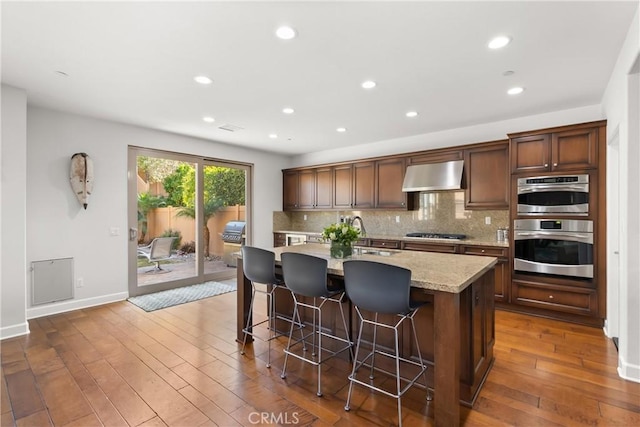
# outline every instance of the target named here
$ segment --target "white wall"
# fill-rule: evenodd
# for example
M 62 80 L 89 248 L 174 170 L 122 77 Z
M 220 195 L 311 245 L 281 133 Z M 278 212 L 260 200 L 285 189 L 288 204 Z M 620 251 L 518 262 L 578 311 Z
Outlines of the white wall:
M 619 182 L 619 189 L 609 187 L 608 191 L 619 191 L 620 197 L 619 206 L 608 205 L 608 216 L 616 219 L 608 222 L 608 234 L 618 233 L 619 257 L 612 253 L 608 254 L 608 270 L 619 268 L 619 285 L 617 289 L 615 279 L 611 277 L 610 289 L 608 293 L 608 313 L 612 320 L 607 322 L 607 334 L 619 336 L 619 357 L 618 372 L 622 377 L 640 382 L 640 288 L 640 215 L 640 172 L 638 168 L 640 161 L 640 133 L 638 123 L 640 119 L 640 86 L 637 69 L 632 70 L 640 55 L 640 11 L 638 9 L 621 50 L 603 98 L 602 106 L 608 121 L 608 139 L 619 141 L 616 147 L 609 147 L 608 156 L 616 156 L 619 152 L 619 168 L 610 167 L 607 171 L 607 179 L 612 183 Z M 608 250 L 612 252 L 616 249 L 614 245 L 609 245 Z M 611 160 L 609 167 L 614 164 L 616 160 Z
M 26 247 L 26 193 L 27 181 L 26 164 L 27 160 L 26 145 L 26 92 L 3 84 L 1 90 L 1 127 L 0 158 L 1 162 L 0 197 L 1 206 L 0 213 L 0 237 L 1 243 L 0 266 L 0 338 L 26 334 L 29 330 L 25 312 L 27 280 Z
M 379 142 L 374 143 L 300 155 L 292 158 L 291 167 L 311 165 L 371 157 L 441 148 L 489 141 L 506 139 L 508 133 L 518 132 L 577 123 L 601 120 L 604 118 L 600 104 L 572 109 L 477 125 Z
M 34 307 L 27 310 L 27 318 L 36 317 L 127 298 L 127 146 L 132 145 L 254 164 L 253 189 L 253 245 L 272 246 L 272 211 L 281 209 L 281 169 L 289 165 L 286 157 L 235 147 L 209 141 L 34 107 L 22 108 L 22 114 L 27 117 L 26 142 L 16 143 L 12 150 L 23 151 L 22 159 L 11 160 L 11 165 L 26 177 L 26 221 L 26 237 L 9 243 L 12 250 L 26 247 L 26 260 L 12 259 L 12 264 L 23 274 L 32 261 L 64 257 L 74 257 L 74 276 L 84 278 L 84 287 L 75 289 L 75 298 L 69 301 Z M 93 158 L 95 167 L 95 185 L 86 211 L 81 207 L 71 190 L 69 182 L 69 158 L 76 152 L 85 152 Z M 24 322 L 24 299 L 25 285 L 23 281 L 3 282 L 3 306 L 5 291 L 22 293 L 22 321 Z M 118 227 L 121 232 L 116 238 L 109 235 L 109 227 Z M 5 202 L 21 202 L 14 197 L 6 200 L 3 195 L 3 214 Z M 3 261 L 5 252 L 5 236 L 3 235 Z

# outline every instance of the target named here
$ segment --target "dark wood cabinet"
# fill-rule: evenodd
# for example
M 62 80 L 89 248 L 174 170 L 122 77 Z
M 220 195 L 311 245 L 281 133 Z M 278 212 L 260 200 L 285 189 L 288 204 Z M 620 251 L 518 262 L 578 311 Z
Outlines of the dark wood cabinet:
M 274 233 L 274 241 L 273 243 L 274 247 L 279 247 L 286 246 L 286 234 L 284 233 Z
M 560 128 L 554 131 L 531 134 L 511 134 L 511 173 L 532 173 L 582 170 L 598 168 L 598 149 L 599 123 Z
M 369 246 L 372 247 L 378 248 L 395 249 L 400 249 L 401 247 L 401 241 L 397 240 L 379 239 L 375 239 L 371 238 L 373 239 L 369 239 Z
M 318 168 L 299 171 L 299 209 L 330 209 L 332 206 L 332 193 L 333 189 L 332 172 L 330 167 Z
M 432 150 L 420 153 L 416 153 L 409 155 L 407 162 L 410 165 L 432 163 L 438 163 L 457 160 L 463 160 L 463 149 L 440 149 L 438 150 Z
M 527 281 L 514 278 L 512 286 L 512 295 L 511 302 L 514 304 L 537 308 L 551 311 L 582 315 L 587 316 L 595 316 L 598 312 L 598 299 L 596 290 L 586 287 L 563 286 L 533 281 Z
M 402 246 L 404 250 L 409 250 L 427 252 L 452 253 L 458 253 L 458 245 L 456 244 L 436 243 L 426 242 L 404 241 Z
M 465 209 L 509 209 L 509 183 L 510 179 L 509 160 L 509 145 L 507 140 L 492 144 L 485 144 L 484 145 L 464 150 L 465 176 Z
M 406 168 L 406 162 L 405 158 L 392 158 L 388 159 L 375 161 L 375 208 L 384 209 L 411 209 L 408 202 L 410 200 L 407 193 L 402 191 L 402 187 Z
M 351 164 L 336 166 L 333 169 L 333 200 L 332 207 L 338 209 L 365 209 L 374 207 L 374 162 L 359 162 Z
M 299 171 L 283 171 L 283 210 L 293 210 L 298 209 L 299 205 Z
M 500 302 L 509 302 L 509 297 L 511 285 L 511 267 L 509 257 L 508 248 L 489 246 L 462 246 L 460 252 L 467 255 L 489 256 L 498 257 L 498 262 L 495 267 L 495 281 L 494 300 Z

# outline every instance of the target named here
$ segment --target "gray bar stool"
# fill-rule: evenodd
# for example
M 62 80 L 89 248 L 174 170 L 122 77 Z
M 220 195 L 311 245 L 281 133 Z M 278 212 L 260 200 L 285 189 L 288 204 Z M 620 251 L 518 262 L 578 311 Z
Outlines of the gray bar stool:
M 289 318 L 284 316 L 276 316 L 275 309 L 275 293 L 277 288 L 286 288 L 286 284 L 275 276 L 275 255 L 273 252 L 259 248 L 246 245 L 241 247 L 243 262 L 243 267 L 244 275 L 251 281 L 252 291 L 247 324 L 243 330 L 244 336 L 241 354 L 245 354 L 245 349 L 248 335 L 268 341 L 268 361 L 266 367 L 270 369 L 271 363 L 271 341 L 279 335 L 276 332 L 275 323 L 276 319 L 284 320 L 301 328 L 302 324 L 297 316 L 297 321 L 293 321 L 296 317 Z M 268 306 L 267 318 L 254 324 L 253 321 L 253 309 L 256 293 L 266 294 Z M 269 336 L 266 339 L 253 333 L 253 327 L 268 323 Z M 265 285 L 264 289 L 257 287 L 258 284 Z
M 345 300 L 344 288 L 330 289 L 327 285 L 327 267 L 328 263 L 326 259 L 304 254 L 286 252 L 281 255 L 284 280 L 291 291 L 295 303 L 294 314 L 298 315 L 300 307 L 312 309 L 314 314 L 313 319 L 312 332 L 292 343 L 293 323 L 290 331 L 288 344 L 285 350 L 285 358 L 283 370 L 281 377 L 285 379 L 288 356 L 292 356 L 317 367 L 317 396 L 322 396 L 321 383 L 321 364 L 345 350 L 349 350 L 352 358 L 353 356 L 352 350 L 353 344 L 349 337 L 349 331 L 343 309 L 342 304 Z M 322 308 L 326 302 L 334 302 L 338 304 L 345 333 L 344 338 L 323 331 L 322 324 Z M 347 344 L 335 352 L 322 347 L 322 337 L 326 337 Z M 313 352 L 311 356 L 304 352 L 305 341 L 311 335 Z M 303 354 L 297 354 L 293 348 L 302 342 L 303 346 Z M 303 302 L 300 297 L 313 298 L 312 303 Z M 329 355 L 323 359 L 323 351 Z M 317 356 L 315 341 L 317 335 Z M 320 304 L 316 303 L 319 298 Z
M 425 379 L 423 388 L 427 389 L 427 400 L 431 400 L 426 381 L 426 368 L 421 355 L 415 327 L 414 318 L 417 311 L 424 303 L 410 300 L 411 271 L 401 267 L 376 262 L 361 260 L 352 260 L 343 262 L 345 286 L 347 295 L 354 305 L 360 320 L 356 351 L 352 372 L 349 377 L 350 383 L 345 410 L 349 412 L 353 384 L 359 384 L 397 399 L 399 426 L 402 426 L 401 397 L 412 385 L 422 386 L 417 381 L 421 375 Z M 419 362 L 401 357 L 399 351 L 399 327 L 407 318 L 410 322 L 413 336 L 418 354 Z M 384 352 L 376 348 L 377 327 L 393 329 L 395 338 L 395 354 Z M 362 341 L 362 332 L 365 324 L 373 325 L 373 339 L 371 351 L 360 362 L 358 358 Z M 395 376 L 395 391 L 386 390 L 374 384 L 374 370 Z M 382 355 L 395 361 L 395 372 L 391 372 L 375 367 L 375 355 Z M 410 379 L 400 376 L 400 362 L 405 365 L 412 365 L 418 373 Z M 378 314 L 391 314 L 401 317 L 397 322 L 387 324 L 378 321 Z M 363 365 L 371 369 L 367 380 L 357 379 L 357 372 Z M 373 313 L 374 319 L 364 317 L 362 310 Z

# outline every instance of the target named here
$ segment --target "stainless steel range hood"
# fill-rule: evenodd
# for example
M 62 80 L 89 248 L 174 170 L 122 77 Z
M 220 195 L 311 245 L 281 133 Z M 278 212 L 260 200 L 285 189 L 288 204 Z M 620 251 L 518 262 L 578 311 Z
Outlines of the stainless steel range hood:
M 458 160 L 440 163 L 413 165 L 408 166 L 406 171 L 402 190 L 405 192 L 431 191 L 442 190 L 454 190 L 461 189 L 462 176 L 464 160 Z

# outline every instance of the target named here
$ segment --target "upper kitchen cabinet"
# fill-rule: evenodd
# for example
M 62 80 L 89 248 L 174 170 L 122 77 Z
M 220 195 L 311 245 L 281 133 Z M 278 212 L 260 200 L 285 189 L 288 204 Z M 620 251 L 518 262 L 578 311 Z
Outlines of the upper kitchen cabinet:
M 606 121 L 600 121 L 539 131 L 514 134 L 509 135 L 511 143 L 511 173 L 530 173 L 564 171 L 593 169 L 598 167 L 598 144 L 600 128 L 606 125 Z
M 405 158 L 392 158 L 388 159 L 375 161 L 375 208 L 382 209 L 412 209 L 412 205 L 413 197 L 407 193 L 402 191 L 404 176 L 406 168 L 406 162 Z
M 333 185 L 332 177 L 332 169 L 329 167 L 316 168 L 284 171 L 283 176 L 283 210 L 289 210 L 331 209 Z
M 333 166 L 333 208 L 340 209 L 366 209 L 374 207 L 375 166 L 375 162 L 370 161 L 337 166 Z
M 299 205 L 299 171 L 292 171 L 288 170 L 283 172 L 283 210 L 293 210 L 298 209 Z
M 509 209 L 509 183 L 510 179 L 509 162 L 509 142 L 505 140 L 494 143 L 485 143 L 479 146 L 464 150 L 464 158 L 466 182 L 465 197 L 465 209 Z
M 439 163 L 457 160 L 463 160 L 463 150 L 459 149 L 440 149 L 424 152 L 414 153 L 409 156 L 407 160 L 408 165 L 424 164 L 429 163 Z

